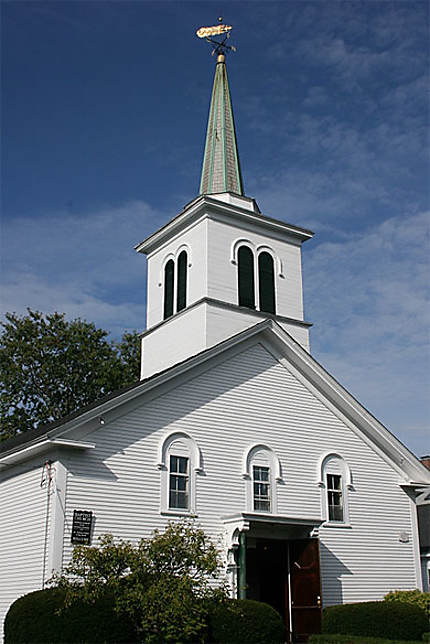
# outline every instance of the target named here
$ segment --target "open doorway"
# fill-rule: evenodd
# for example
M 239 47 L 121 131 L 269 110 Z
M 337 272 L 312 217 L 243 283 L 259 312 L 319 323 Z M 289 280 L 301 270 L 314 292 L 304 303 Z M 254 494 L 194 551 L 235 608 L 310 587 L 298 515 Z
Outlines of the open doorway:
M 283 617 L 290 643 L 306 642 L 310 634 L 321 632 L 321 593 L 318 539 L 313 538 L 296 540 L 253 538 L 247 537 L 246 542 L 246 594 L 247 598 L 265 602 L 274 607 Z

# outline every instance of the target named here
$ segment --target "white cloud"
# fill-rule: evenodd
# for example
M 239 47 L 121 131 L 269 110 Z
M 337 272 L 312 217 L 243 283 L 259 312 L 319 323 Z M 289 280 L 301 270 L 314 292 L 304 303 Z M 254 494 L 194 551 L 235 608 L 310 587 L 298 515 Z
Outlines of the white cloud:
M 69 318 L 82 317 L 109 330 L 115 335 L 120 335 L 123 329 L 135 328 L 142 330 L 144 326 L 146 275 L 146 263 L 144 257 L 135 253 L 133 246 L 164 222 L 161 216 L 144 202 L 132 202 L 120 207 L 103 209 L 97 212 L 74 215 L 65 212 L 32 218 L 22 217 L 4 221 L 3 229 L 4 245 L 2 255 L 2 271 L 3 275 L 2 304 L 3 312 L 12 311 L 23 314 L 28 306 L 44 312 L 60 311 L 66 313 Z
M 306 312 L 315 325 L 311 335 L 312 354 L 354 395 L 414 451 L 426 451 L 424 440 L 426 431 L 430 441 L 430 406 L 429 402 L 430 370 L 429 324 L 430 320 L 428 278 L 430 269 L 428 236 L 430 219 L 428 213 L 395 217 L 345 239 L 325 242 L 305 252 L 304 268 Z

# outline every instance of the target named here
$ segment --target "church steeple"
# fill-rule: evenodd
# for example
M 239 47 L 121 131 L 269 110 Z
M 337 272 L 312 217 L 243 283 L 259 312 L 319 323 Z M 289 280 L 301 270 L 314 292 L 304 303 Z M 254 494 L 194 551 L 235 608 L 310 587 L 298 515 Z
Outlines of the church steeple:
M 230 192 L 243 195 L 243 186 L 236 137 L 233 114 L 224 54 L 218 54 L 209 114 L 205 148 L 200 185 L 200 194 L 212 194 Z

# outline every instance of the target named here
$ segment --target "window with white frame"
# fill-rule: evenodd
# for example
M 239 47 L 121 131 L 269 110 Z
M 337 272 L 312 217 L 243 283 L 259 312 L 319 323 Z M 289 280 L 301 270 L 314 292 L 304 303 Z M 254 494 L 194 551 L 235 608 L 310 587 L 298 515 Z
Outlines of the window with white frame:
M 321 458 L 319 466 L 319 486 L 321 490 L 321 497 L 323 517 L 327 524 L 340 525 L 349 525 L 349 492 L 354 489 L 352 483 L 352 475 L 348 464 L 342 456 L 336 453 L 330 453 Z
M 270 512 L 270 468 L 267 466 L 253 465 L 253 509 L 256 511 L 261 511 Z
M 277 513 L 277 483 L 282 481 L 280 460 L 270 446 L 261 444 L 256 444 L 248 447 L 243 454 L 243 470 L 242 475 L 246 482 L 245 486 L 246 494 L 246 511 Z
M 245 307 L 258 310 L 269 313 L 276 314 L 276 307 L 275 268 L 274 257 L 271 251 L 256 249 L 245 243 L 237 247 L 237 261 L 238 297 L 238 304 Z
M 189 509 L 189 457 L 179 456 L 171 454 L 170 456 L 169 473 L 169 509 Z
M 328 521 L 344 521 L 344 508 L 343 503 L 342 480 L 342 476 L 339 474 L 331 474 L 327 473 L 327 495 L 328 517 Z
M 194 439 L 187 433 L 179 431 L 170 433 L 162 439 L 159 445 L 159 449 L 157 466 L 160 471 L 160 509 L 161 513 L 186 514 L 193 514 L 196 510 L 196 501 L 197 475 L 203 472 L 202 465 L 202 457 L 198 446 Z
M 187 289 L 188 257 L 186 250 L 182 250 L 176 259 L 169 259 L 164 266 L 164 271 L 163 316 L 163 320 L 169 317 L 185 308 L 187 304 Z

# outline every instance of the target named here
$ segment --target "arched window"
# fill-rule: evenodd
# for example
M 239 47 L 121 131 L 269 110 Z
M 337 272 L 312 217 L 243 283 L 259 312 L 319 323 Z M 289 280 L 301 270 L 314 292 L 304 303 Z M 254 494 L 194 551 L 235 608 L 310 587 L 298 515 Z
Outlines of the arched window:
M 187 254 L 184 249 L 179 255 L 177 265 L 177 312 L 178 312 L 186 307 L 187 285 Z
M 238 251 L 238 283 L 239 305 L 254 309 L 255 309 L 255 295 L 254 272 L 254 259 L 252 250 L 246 246 L 241 246 Z
M 275 297 L 274 263 L 272 256 L 267 252 L 261 252 L 258 257 L 258 268 L 259 290 L 259 297 L 260 309 L 261 311 L 275 314 L 276 310 Z
M 173 315 L 173 306 L 174 284 L 174 263 L 171 258 L 166 264 L 164 270 L 164 311 L 163 315 L 164 319 L 165 319 Z
M 174 432 L 165 438 L 159 447 L 159 458 L 157 466 L 161 471 L 161 511 L 166 513 L 183 514 L 195 512 L 196 494 L 196 475 L 202 471 L 202 459 L 200 451 L 196 443 L 191 436 L 184 432 Z
M 276 513 L 277 503 L 276 487 L 278 482 L 282 481 L 281 468 L 279 459 L 270 447 L 262 444 L 258 444 L 248 448 L 244 454 L 243 461 L 243 477 L 246 481 L 246 506 L 248 511 L 260 512 Z
M 323 517 L 327 523 L 337 524 L 342 525 L 349 524 L 349 514 L 348 491 L 353 489 L 351 471 L 345 460 L 339 454 L 331 453 L 325 456 L 320 462 L 319 469 L 322 509 Z

